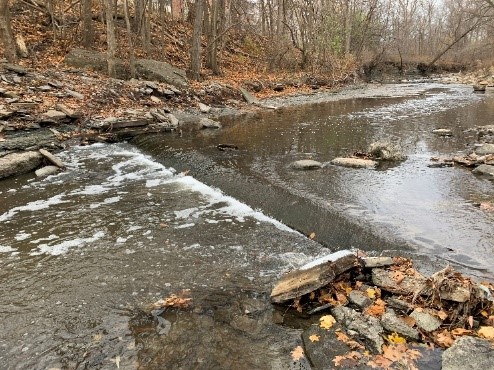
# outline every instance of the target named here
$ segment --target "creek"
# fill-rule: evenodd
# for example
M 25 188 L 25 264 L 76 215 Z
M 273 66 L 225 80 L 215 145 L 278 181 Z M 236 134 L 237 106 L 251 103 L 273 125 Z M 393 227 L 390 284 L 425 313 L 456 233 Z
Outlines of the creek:
M 279 110 L 221 118 L 224 129 L 137 137 L 129 143 L 70 148 L 59 154 L 68 171 L 40 180 L 29 174 L 0 182 L 0 318 L 0 369 L 116 369 L 256 369 L 294 369 L 289 352 L 301 344 L 300 333 L 305 323 L 287 313 L 274 310 L 269 301 L 270 289 L 281 274 L 328 252 L 346 248 L 358 248 L 373 254 L 399 254 L 415 257 L 429 271 L 449 264 L 478 278 L 489 278 L 494 271 L 494 218 L 473 203 L 494 199 L 493 182 L 473 175 L 465 167 L 429 168 L 430 157 L 450 155 L 474 143 L 466 129 L 492 123 L 494 96 L 473 94 L 468 87 L 433 84 L 392 85 L 389 89 L 405 89 L 413 93 L 403 97 L 368 96 L 307 105 L 296 104 Z M 381 139 L 399 143 L 408 157 L 406 161 L 368 171 L 329 166 L 316 171 L 293 171 L 289 163 L 309 157 L 324 162 L 356 150 L 365 150 L 370 143 Z M 150 303 L 188 288 L 193 304 L 188 310 L 168 309 L 159 319 L 150 313 Z M 436 128 L 451 128 L 454 137 L 438 137 L 430 132 Z M 217 144 L 235 144 L 240 150 L 218 151 Z M 315 242 L 303 236 L 316 233 Z

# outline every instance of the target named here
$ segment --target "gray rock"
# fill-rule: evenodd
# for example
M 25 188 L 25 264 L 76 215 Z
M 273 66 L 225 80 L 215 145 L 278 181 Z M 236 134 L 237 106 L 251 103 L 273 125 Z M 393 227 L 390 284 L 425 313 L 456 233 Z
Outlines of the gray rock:
M 155 96 L 151 96 L 150 98 L 153 103 L 160 104 L 162 103 L 162 100 L 159 98 Z
M 45 177 L 54 174 L 58 172 L 60 168 L 56 166 L 45 166 L 35 171 L 36 176 L 39 177 Z
M 394 332 L 402 336 L 416 340 L 420 339 L 419 333 L 417 330 L 411 327 L 391 309 L 387 309 L 381 318 L 381 323 L 384 328 L 389 331 L 393 333 Z
M 349 295 L 349 301 L 357 306 L 361 308 L 365 308 L 371 305 L 372 301 L 364 292 L 356 290 L 352 290 Z
M 436 129 L 431 132 L 439 136 L 450 137 L 448 136 L 453 136 L 452 131 L 449 129 Z
M 52 87 L 48 85 L 42 85 L 37 88 L 38 90 L 43 92 L 47 92 L 52 90 Z
M 75 91 L 68 89 L 66 89 L 65 92 L 69 95 L 79 100 L 83 100 L 84 99 L 84 95 Z
M 203 129 L 218 129 L 222 127 L 221 123 L 207 118 L 201 118 L 199 122 L 199 127 Z
M 21 66 L 7 63 L 8 64 L 3 64 L 3 66 L 6 70 L 14 72 L 22 76 L 22 75 L 26 75 L 28 73 L 27 70 L 22 67 Z
M 170 113 L 168 113 L 167 116 L 169 120 L 171 126 L 176 128 L 177 127 L 179 126 L 179 122 L 178 118 L 174 115 Z
M 239 89 L 247 103 L 250 104 L 259 104 L 259 100 L 245 89 L 241 87 Z
M 437 329 L 441 326 L 442 322 L 439 318 L 425 311 L 421 312 L 414 310 L 410 315 L 410 317 L 414 318 L 416 322 L 417 327 L 425 331 L 429 332 L 433 331 Z
M 12 103 L 10 106 L 15 109 L 24 110 L 30 110 L 37 107 L 39 104 L 40 103 L 32 102 L 20 102 L 16 103 Z
M 59 121 L 64 119 L 68 116 L 66 114 L 57 110 L 53 110 L 53 109 L 42 114 L 42 120 L 45 121 L 45 120 L 52 121 Z
M 342 306 L 339 306 L 332 309 L 331 311 L 337 321 L 348 329 L 356 332 L 364 342 L 367 348 L 374 353 L 382 353 L 382 346 L 384 343 L 382 336 L 384 330 L 377 318 L 362 314 L 350 308 Z
M 486 175 L 492 178 L 494 178 L 494 165 L 490 165 L 482 164 L 474 169 L 472 172 L 472 173 L 482 175 Z
M 305 160 L 301 160 L 291 163 L 291 167 L 294 169 L 299 170 L 309 170 L 318 169 L 322 168 L 322 163 L 314 160 L 307 159 Z
M 413 309 L 413 305 L 409 304 L 408 302 L 395 297 L 390 297 L 387 301 L 388 306 L 395 309 L 405 312 L 409 312 Z
M 209 113 L 211 111 L 211 107 L 207 105 L 202 103 L 198 103 L 199 110 L 203 113 Z
M 392 257 L 365 257 L 367 258 L 363 258 L 363 260 L 365 268 L 372 268 L 389 266 L 394 265 L 394 261 Z
M 82 69 L 90 68 L 101 72 L 106 73 L 108 69 L 107 58 L 106 53 L 103 53 L 92 50 L 87 50 L 76 48 L 69 51 L 69 53 L 65 56 L 64 63 L 70 66 Z M 130 70 L 121 59 L 116 59 L 115 64 L 116 74 L 118 78 L 125 79 L 130 78 Z
M 336 324 L 328 330 L 322 329 L 316 325 L 312 325 L 302 333 L 302 337 L 305 353 L 313 367 L 313 369 L 328 369 L 333 368 L 333 359 L 337 356 L 342 356 L 347 354 L 352 351 L 352 348 L 345 343 L 337 339 L 336 330 L 342 330 L 341 325 Z M 370 367 L 363 364 L 359 364 L 351 368 L 353 369 L 370 369 Z M 313 341 L 309 338 L 312 336 L 316 336 L 320 339 L 317 341 Z
M 445 350 L 442 356 L 442 370 L 468 370 L 473 369 L 494 370 L 494 349 L 488 341 L 472 337 L 464 336 L 457 339 L 453 345 L 449 349 Z
M 475 149 L 475 153 L 478 155 L 485 155 L 494 154 L 494 144 L 488 143 L 487 144 L 483 144 L 483 145 Z
M 401 148 L 397 145 L 390 142 L 384 141 L 381 141 L 370 144 L 368 149 L 368 153 L 374 158 L 385 161 L 402 161 L 406 159 L 406 155 L 403 153 Z
M 9 111 L 2 109 L 0 109 L 0 119 L 7 119 L 11 117 L 14 113 L 14 112 Z
M 365 159 L 355 158 L 351 158 L 339 157 L 334 159 L 330 162 L 330 163 L 334 165 L 345 167 L 358 168 L 372 168 L 376 167 L 377 163 L 376 161 Z
M 185 71 L 177 68 L 167 63 L 153 60 L 143 59 L 138 59 L 136 62 L 136 71 L 138 76 L 145 79 L 154 80 L 167 83 L 175 86 L 181 88 L 186 88 L 188 84 Z
M 54 155 L 48 151 L 44 149 L 40 149 L 39 151 L 41 155 L 47 159 L 56 166 L 60 168 L 63 168 L 64 166 L 63 162 L 58 158 Z
M 69 108 L 63 104 L 58 104 L 54 107 L 58 110 L 64 113 L 69 117 L 73 119 L 80 117 L 80 113 L 78 113 Z
M 15 153 L 9 154 L 0 158 L 0 179 L 1 179 L 16 175 L 33 171 L 35 169 L 41 165 L 42 160 L 42 156 L 39 152 L 35 151 L 28 151 L 30 152 Z

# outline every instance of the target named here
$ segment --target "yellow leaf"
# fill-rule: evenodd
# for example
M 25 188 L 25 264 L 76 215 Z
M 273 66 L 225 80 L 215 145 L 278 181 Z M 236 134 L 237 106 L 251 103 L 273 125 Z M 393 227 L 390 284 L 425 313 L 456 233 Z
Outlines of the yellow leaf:
M 401 337 L 395 332 L 391 333 L 393 334 L 388 335 L 388 337 L 387 338 L 390 343 L 397 344 L 406 344 L 406 339 L 402 337 Z
M 291 353 L 291 356 L 294 361 L 298 361 L 303 358 L 304 358 L 304 352 L 302 347 L 301 346 L 297 346 Z
M 437 314 L 440 319 L 444 321 L 445 320 L 448 318 L 448 314 L 444 311 L 442 310 L 437 313 Z
M 314 240 L 316 236 L 317 235 L 313 232 L 309 235 L 309 239 L 312 240 Z
M 490 326 L 482 326 L 478 331 L 478 335 L 487 339 L 494 339 L 494 327 Z
M 370 299 L 375 299 L 376 295 L 376 293 L 375 289 L 371 288 L 368 288 L 366 291 L 367 294 Z
M 325 315 L 320 318 L 320 327 L 327 330 L 331 328 L 336 321 L 332 315 Z
M 311 342 L 317 342 L 321 339 L 320 338 L 318 335 L 314 334 L 309 337 L 309 338 Z

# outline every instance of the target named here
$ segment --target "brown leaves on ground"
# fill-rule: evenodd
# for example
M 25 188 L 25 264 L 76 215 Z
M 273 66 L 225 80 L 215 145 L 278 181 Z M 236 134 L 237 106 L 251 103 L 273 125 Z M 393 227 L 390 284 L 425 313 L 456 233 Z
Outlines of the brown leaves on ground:
M 337 367 L 341 367 L 345 369 L 354 367 L 358 365 L 360 360 L 363 356 L 360 352 L 354 351 L 352 351 L 348 353 L 348 354 L 340 356 L 336 356 L 333 360 L 335 366 Z
M 367 364 L 373 368 L 389 369 L 395 364 L 399 364 L 403 367 L 407 369 L 413 370 L 418 369 L 415 363 L 415 360 L 421 357 L 421 353 L 417 350 L 409 348 L 406 344 L 392 344 L 390 345 L 383 345 L 383 354 L 374 356 L 371 359 Z
M 354 350 L 359 349 L 364 350 L 365 348 L 364 346 L 359 343 L 348 336 L 347 334 L 340 330 L 336 330 L 335 333 L 337 340 L 338 340 L 346 344 L 352 349 Z
M 192 298 L 188 297 L 190 294 L 190 290 L 182 290 L 178 295 L 174 294 L 159 300 L 151 305 L 153 309 L 169 308 L 169 307 L 173 308 L 184 309 L 189 308 L 192 303 Z
M 385 307 L 386 303 L 381 299 L 377 299 L 374 303 L 374 304 L 368 307 L 365 311 L 365 313 L 372 316 L 379 317 L 383 315 L 385 311 Z

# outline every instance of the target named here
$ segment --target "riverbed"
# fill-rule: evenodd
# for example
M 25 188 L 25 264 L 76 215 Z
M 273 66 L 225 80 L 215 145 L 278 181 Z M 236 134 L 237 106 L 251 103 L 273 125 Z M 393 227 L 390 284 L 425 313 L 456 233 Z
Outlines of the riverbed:
M 403 84 L 380 87 L 378 92 L 315 100 L 295 100 L 282 109 L 221 117 L 224 129 L 145 136 L 126 143 L 71 148 L 59 154 L 68 171 L 40 180 L 29 174 L 0 182 L 0 264 L 1 298 L 0 368 L 13 369 L 97 369 L 288 369 L 294 366 L 289 353 L 300 343 L 301 323 L 271 308 L 269 297 L 271 287 L 283 273 L 331 251 L 348 248 L 360 249 L 372 254 L 397 254 L 415 257 L 427 271 L 450 264 L 476 278 L 490 278 L 494 270 L 494 218 L 474 205 L 478 201 L 494 199 L 493 182 L 473 175 L 466 168 L 429 168 L 430 158 L 467 150 L 475 140 L 464 130 L 491 123 L 494 101 L 491 94 L 475 95 L 469 87 L 434 84 Z M 330 165 L 312 172 L 293 171 L 289 164 L 295 160 L 309 158 L 327 162 L 337 156 L 363 149 L 378 139 L 399 143 L 408 157 L 406 161 L 369 170 L 346 169 Z M 152 315 L 150 304 L 173 294 L 185 294 L 192 299 L 192 306 L 184 310 L 169 309 L 160 319 Z M 435 128 L 451 128 L 454 137 L 446 138 L 431 134 Z M 217 144 L 235 144 L 239 150 L 218 151 Z M 281 106 L 280 100 L 267 103 Z M 313 232 L 315 241 L 306 237 Z

